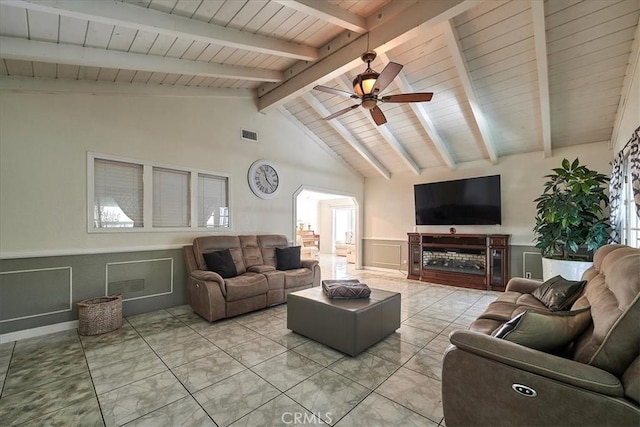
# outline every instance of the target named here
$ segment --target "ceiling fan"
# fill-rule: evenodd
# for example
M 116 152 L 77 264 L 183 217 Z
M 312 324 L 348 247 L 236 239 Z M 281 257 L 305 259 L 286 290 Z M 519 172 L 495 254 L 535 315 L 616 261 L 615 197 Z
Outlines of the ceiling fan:
M 355 104 L 349 107 L 343 109 L 326 117 L 325 120 L 330 120 L 348 112 L 360 106 L 370 111 L 374 121 L 378 126 L 387 122 L 386 118 L 382 111 L 378 106 L 378 102 L 383 103 L 387 102 L 392 103 L 425 102 L 432 100 L 433 92 L 422 92 L 398 94 L 394 95 L 381 96 L 377 95 L 384 90 L 395 78 L 404 66 L 390 61 L 380 73 L 375 72 L 370 66 L 371 62 L 376 58 L 376 52 L 371 50 L 362 54 L 361 59 L 367 63 L 367 69 L 353 80 L 354 94 L 338 89 L 319 85 L 314 87 L 314 89 L 328 93 L 361 100 L 360 104 Z

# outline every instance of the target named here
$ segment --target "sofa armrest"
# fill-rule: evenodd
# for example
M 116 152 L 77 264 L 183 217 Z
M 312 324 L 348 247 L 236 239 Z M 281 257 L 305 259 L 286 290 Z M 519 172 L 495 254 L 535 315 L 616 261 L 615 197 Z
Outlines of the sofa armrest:
M 542 283 L 541 281 L 530 279 L 516 277 L 509 280 L 506 287 L 505 292 L 511 291 L 518 292 L 522 294 L 529 294 L 539 287 Z
M 306 259 L 302 259 L 301 262 L 302 267 L 304 268 L 308 268 L 312 270 L 313 270 L 314 267 L 319 264 L 319 261 L 318 260 Z
M 212 271 L 194 270 L 189 274 L 194 278 L 198 280 L 205 281 L 212 281 L 220 283 L 224 283 L 224 280 L 219 274 Z
M 526 371 L 594 392 L 616 397 L 624 397 L 624 389 L 619 379 L 610 373 L 595 367 L 568 359 L 559 357 L 487 335 L 471 331 L 460 330 L 450 333 L 450 342 L 459 349 Z M 449 351 L 455 347 L 450 347 Z
M 224 279 L 217 273 L 210 271 L 199 270 L 195 270 L 190 273 L 190 276 L 195 280 L 206 283 L 207 282 L 212 282 L 218 285 L 223 295 L 226 297 L 227 292 L 226 291 L 226 285 Z

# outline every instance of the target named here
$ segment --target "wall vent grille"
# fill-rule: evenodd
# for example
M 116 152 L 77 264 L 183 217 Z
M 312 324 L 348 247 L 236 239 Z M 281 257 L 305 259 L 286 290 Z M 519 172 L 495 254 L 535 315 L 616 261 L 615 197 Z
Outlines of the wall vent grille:
M 242 139 L 253 142 L 257 142 L 258 138 L 257 132 L 252 131 L 244 129 L 241 130 L 241 135 Z

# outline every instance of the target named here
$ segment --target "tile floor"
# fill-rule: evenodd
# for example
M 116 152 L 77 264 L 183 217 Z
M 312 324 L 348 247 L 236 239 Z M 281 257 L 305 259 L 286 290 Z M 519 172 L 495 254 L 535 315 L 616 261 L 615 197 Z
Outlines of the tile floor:
M 402 272 L 355 270 L 341 258 L 328 257 L 321 260 L 323 278 L 357 278 L 373 287 L 402 293 L 402 326 L 396 332 L 358 356 L 353 358 L 291 332 L 286 327 L 286 304 L 215 323 L 208 323 L 184 306 L 128 317 L 121 330 L 98 336 L 79 336 L 75 330 L 0 345 L 0 425 L 120 426 L 279 426 L 326 424 L 340 426 L 444 426 L 440 389 L 442 355 L 448 344 L 448 334 L 455 329 L 464 329 L 496 297 L 495 293 L 429 284 L 407 280 Z

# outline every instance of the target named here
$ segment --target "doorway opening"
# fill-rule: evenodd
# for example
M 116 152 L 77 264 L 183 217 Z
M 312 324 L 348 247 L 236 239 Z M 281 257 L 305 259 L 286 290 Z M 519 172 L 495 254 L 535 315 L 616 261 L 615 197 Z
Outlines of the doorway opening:
M 329 190 L 305 187 L 303 186 L 294 193 L 294 221 L 296 244 L 301 246 L 303 257 L 313 257 L 318 258 L 322 256 L 344 257 L 347 263 L 360 265 L 360 248 L 359 241 L 360 229 L 359 206 L 355 196 Z

